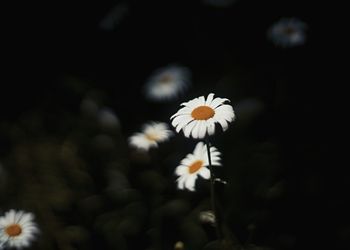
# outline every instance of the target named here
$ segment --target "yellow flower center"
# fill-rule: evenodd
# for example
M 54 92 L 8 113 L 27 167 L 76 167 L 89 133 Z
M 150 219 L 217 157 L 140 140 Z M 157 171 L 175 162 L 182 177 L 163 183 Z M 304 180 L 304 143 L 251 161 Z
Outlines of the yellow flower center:
M 5 229 L 6 234 L 10 236 L 11 237 L 17 236 L 21 234 L 22 230 L 21 226 L 17 224 L 12 224 L 8 226 Z
M 203 161 L 199 160 L 196 161 L 189 166 L 189 173 L 191 174 L 197 172 L 203 165 Z
M 145 135 L 148 140 L 151 141 L 157 141 L 158 140 L 158 136 L 154 134 L 147 134 Z
M 170 83 L 173 79 L 172 75 L 170 74 L 165 74 L 161 76 L 159 80 L 160 83 L 162 84 L 166 84 Z
M 196 120 L 208 120 L 208 119 L 213 117 L 215 113 L 215 112 L 211 107 L 207 106 L 200 106 L 196 108 L 191 112 L 191 116 Z

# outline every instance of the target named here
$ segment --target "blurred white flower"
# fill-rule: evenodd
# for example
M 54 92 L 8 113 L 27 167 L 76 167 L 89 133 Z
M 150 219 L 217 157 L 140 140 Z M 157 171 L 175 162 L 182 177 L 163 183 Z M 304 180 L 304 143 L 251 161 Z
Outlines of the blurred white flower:
M 142 132 L 135 133 L 130 137 L 129 138 L 129 145 L 136 148 L 140 150 L 148 151 L 149 149 L 154 147 L 158 147 L 158 143 L 163 142 L 169 139 L 173 134 L 173 133 L 169 128 L 167 124 L 162 122 L 152 122 L 145 124 L 142 129 Z
M 189 154 L 181 161 L 179 166 L 175 168 L 175 173 L 178 177 L 176 181 L 177 181 L 177 185 L 179 189 L 187 189 L 191 191 L 195 191 L 195 182 L 198 176 L 199 175 L 205 179 L 210 179 L 210 171 L 207 167 L 209 163 L 206 145 L 202 142 L 198 142 L 192 154 Z M 211 146 L 210 151 L 211 161 L 212 165 L 221 166 L 220 160 L 221 160 L 220 153 L 216 147 Z
M 32 240 L 35 239 L 36 235 L 39 231 L 38 227 L 34 221 L 34 215 L 31 213 L 27 213 L 23 211 L 16 211 L 12 209 L 10 211 L 6 212 L 4 216 L 0 217 L 0 246 L 11 247 L 20 249 L 21 248 L 30 246 Z
M 228 127 L 228 123 L 234 121 L 235 117 L 233 109 L 231 105 L 225 104 L 229 100 L 225 98 L 214 98 L 214 94 L 212 93 L 208 95 L 207 99 L 206 101 L 204 96 L 199 97 L 187 102 L 181 104 L 182 108 L 175 114 L 171 117 L 172 123 L 178 133 L 183 130 L 185 137 L 190 137 L 191 136 L 196 139 L 200 139 L 204 138 L 207 134 L 212 136 L 215 132 L 215 123 L 219 123 L 225 132 Z
M 268 37 L 275 45 L 283 47 L 292 47 L 301 45 L 305 43 L 306 37 L 305 31 L 308 26 L 303 22 L 298 19 L 294 18 L 282 18 L 277 22 L 270 27 L 267 33 Z
M 145 85 L 144 91 L 147 98 L 154 101 L 166 101 L 174 99 L 180 94 L 188 88 L 191 83 L 190 79 L 191 75 L 190 70 L 186 67 L 175 65 L 169 65 L 171 66 L 164 67 L 157 70 L 152 74 L 148 80 Z

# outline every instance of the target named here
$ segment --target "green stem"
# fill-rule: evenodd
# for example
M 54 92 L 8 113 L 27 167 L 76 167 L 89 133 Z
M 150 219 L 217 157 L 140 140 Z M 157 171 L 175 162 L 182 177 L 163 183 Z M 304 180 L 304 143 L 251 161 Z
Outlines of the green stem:
M 215 226 L 217 237 L 220 241 L 222 237 L 221 231 L 218 214 L 217 213 L 215 196 L 214 177 L 213 169 L 211 161 L 210 146 L 209 138 L 207 136 L 206 139 L 206 143 L 207 149 L 208 159 L 210 174 L 210 191 L 211 205 L 215 218 Z

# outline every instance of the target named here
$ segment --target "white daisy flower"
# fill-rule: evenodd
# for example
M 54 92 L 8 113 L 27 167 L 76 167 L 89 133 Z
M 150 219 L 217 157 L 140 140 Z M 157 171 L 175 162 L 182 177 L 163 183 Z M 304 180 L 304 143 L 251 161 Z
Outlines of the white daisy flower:
M 27 213 L 23 211 L 16 211 L 12 209 L 10 211 L 6 212 L 4 216 L 0 217 L 0 246 L 19 248 L 27 247 L 30 246 L 31 241 L 36 237 L 36 235 L 39 231 L 38 227 L 34 221 L 34 215 L 31 213 Z
M 183 130 L 185 137 L 190 137 L 191 136 L 196 139 L 203 139 L 207 134 L 212 136 L 215 132 L 215 123 L 219 123 L 223 129 L 223 131 L 226 131 L 228 127 L 228 123 L 234 121 L 235 117 L 233 109 L 231 105 L 225 104 L 229 100 L 225 98 L 214 98 L 214 94 L 210 92 L 206 101 L 204 96 L 199 97 L 187 102 L 181 104 L 182 108 L 175 114 L 171 117 L 172 123 L 178 133 Z
M 148 80 L 145 85 L 144 91 L 147 98 L 154 101 L 165 101 L 169 100 L 174 99 L 185 90 L 187 89 L 190 84 L 190 80 L 191 74 L 188 68 L 176 65 L 169 65 L 171 66 L 164 67 L 157 70 L 152 74 Z
M 305 43 L 306 38 L 305 31 L 307 27 L 305 23 L 295 18 L 283 18 L 271 26 L 267 33 L 268 36 L 272 41 L 275 45 L 283 47 L 292 47 L 301 45 Z
M 129 145 L 138 149 L 142 150 L 147 151 L 151 148 L 158 147 L 158 143 L 168 140 L 173 134 L 173 133 L 169 128 L 167 124 L 162 122 L 152 122 L 145 124 L 142 129 L 142 132 L 135 133 L 130 137 L 129 138 Z
M 177 185 L 179 189 L 187 189 L 191 191 L 195 191 L 195 182 L 198 176 L 199 175 L 205 179 L 210 179 L 210 171 L 207 167 L 209 163 L 206 145 L 202 142 L 198 142 L 192 154 L 189 154 L 181 161 L 179 166 L 175 169 L 175 173 L 178 177 L 177 181 Z M 215 147 L 211 146 L 210 151 L 211 161 L 212 165 L 221 166 L 220 160 L 222 159 L 220 157 L 221 153 Z

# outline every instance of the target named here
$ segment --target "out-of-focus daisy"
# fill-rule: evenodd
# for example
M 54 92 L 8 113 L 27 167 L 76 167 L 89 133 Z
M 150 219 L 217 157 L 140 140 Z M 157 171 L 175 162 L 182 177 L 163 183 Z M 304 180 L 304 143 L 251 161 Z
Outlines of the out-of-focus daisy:
M 156 147 L 158 147 L 158 143 L 168 140 L 173 133 L 169 128 L 167 124 L 162 122 L 151 122 L 144 125 L 141 132 L 136 133 L 132 135 L 129 139 L 129 145 L 138 149 L 142 150 L 147 151 L 151 148 Z
M 185 90 L 189 87 L 190 83 L 191 74 L 189 69 L 185 67 L 176 65 L 169 65 L 171 66 L 164 67 L 157 70 L 152 74 L 148 80 L 145 85 L 144 91 L 147 98 L 154 101 L 167 101 L 175 98 L 179 96 Z
M 188 154 L 180 163 L 180 164 L 175 170 L 175 174 L 178 176 L 177 181 L 177 185 L 179 189 L 187 189 L 191 191 L 195 191 L 195 182 L 198 176 L 199 175 L 205 179 L 210 179 L 210 171 L 207 167 L 209 163 L 206 145 L 202 142 L 198 142 L 192 154 Z M 221 160 L 220 156 L 221 154 L 215 147 L 211 146 L 210 151 L 211 161 L 212 165 L 221 166 L 220 160 Z
M 227 7 L 234 3 L 235 2 L 237 1 L 235 0 L 202 0 L 202 2 L 208 5 L 214 6 L 217 7 Z
M 28 213 L 21 211 L 9 210 L 11 211 L 6 212 L 4 216 L 0 217 L 0 245 L 7 247 L 21 248 L 30 246 L 32 240 L 34 240 L 39 230 L 35 222 L 34 221 L 34 217 L 32 213 Z
M 267 33 L 268 36 L 272 41 L 275 45 L 283 47 L 292 47 L 301 45 L 305 43 L 306 37 L 305 31 L 308 26 L 303 22 L 298 19 L 294 18 L 282 18 L 277 22 L 270 27 Z
M 191 136 L 196 139 L 200 139 L 204 138 L 207 134 L 212 136 L 215 132 L 215 123 L 219 123 L 225 132 L 228 127 L 228 123 L 234 121 L 235 117 L 233 109 L 231 105 L 226 104 L 229 100 L 225 98 L 214 98 L 214 94 L 212 93 L 208 95 L 207 100 L 202 96 L 181 104 L 182 108 L 175 114 L 171 117 L 172 123 L 178 133 L 183 130 L 185 137 L 190 137 Z

